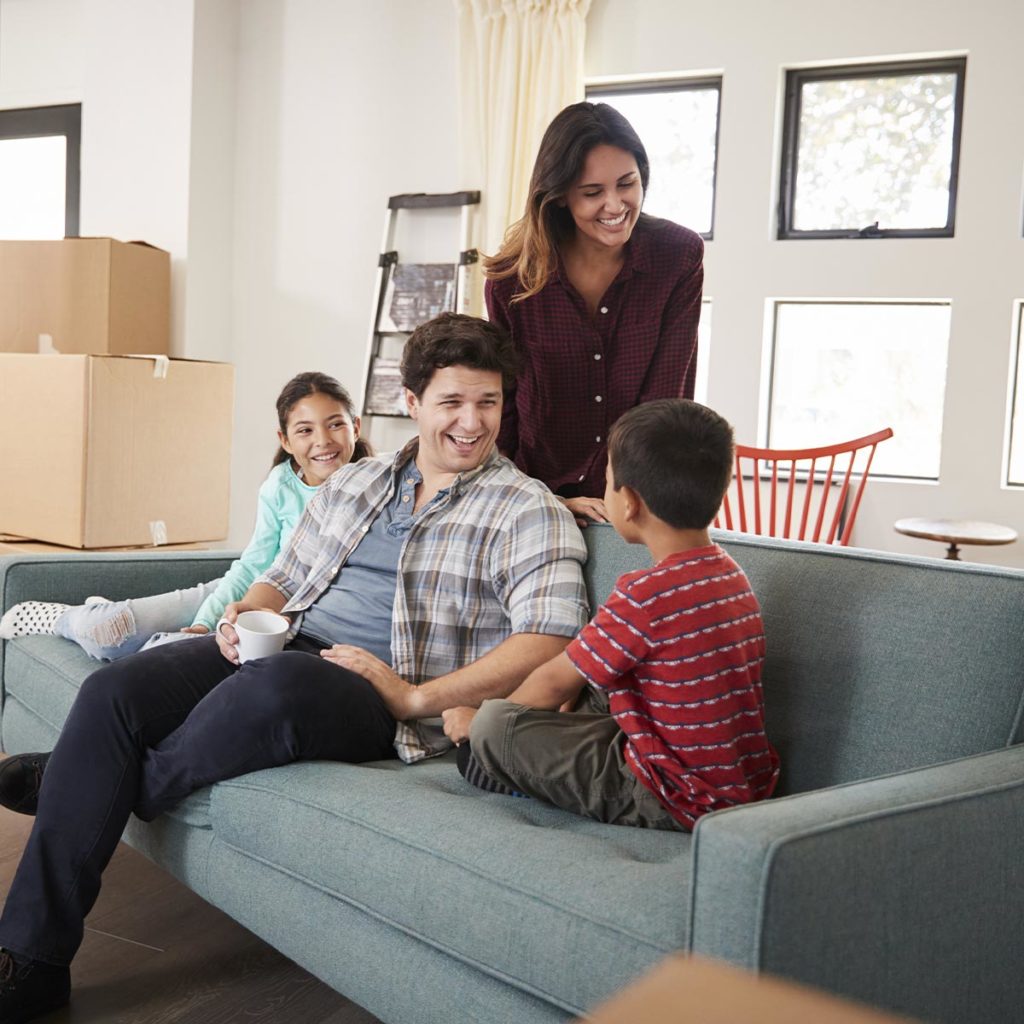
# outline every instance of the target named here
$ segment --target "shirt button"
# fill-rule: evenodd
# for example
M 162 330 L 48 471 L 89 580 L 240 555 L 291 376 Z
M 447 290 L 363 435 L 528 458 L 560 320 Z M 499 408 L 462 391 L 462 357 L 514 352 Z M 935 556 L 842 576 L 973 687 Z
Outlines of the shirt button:
M 601 395 L 596 395 L 594 400 L 597 402 L 601 402 L 603 399 Z
M 600 443 L 602 439 L 600 435 L 597 435 L 595 439 L 596 443 Z
M 366 533 L 368 533 L 370 529 L 370 525 L 363 525 L 361 528 L 361 532 Z
M 602 357 L 600 353 L 595 353 L 593 357 L 594 359 L 599 361 Z
M 607 306 L 602 306 L 599 311 L 603 314 L 607 314 L 609 310 Z
M 410 495 L 403 495 L 402 500 L 403 503 L 408 503 L 410 499 Z
M 583 482 L 585 478 L 585 475 L 582 475 L 578 478 L 579 482 Z

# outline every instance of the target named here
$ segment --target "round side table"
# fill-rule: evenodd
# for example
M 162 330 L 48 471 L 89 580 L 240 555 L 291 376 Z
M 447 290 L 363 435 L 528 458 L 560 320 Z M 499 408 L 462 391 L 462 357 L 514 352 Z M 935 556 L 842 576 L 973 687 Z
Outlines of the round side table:
M 996 545 L 1014 543 L 1018 538 L 1017 532 L 1011 528 L 994 523 L 968 520 L 919 518 L 902 518 L 893 525 L 896 531 L 908 536 L 944 542 L 948 545 L 945 557 L 950 560 L 959 560 L 960 545 Z

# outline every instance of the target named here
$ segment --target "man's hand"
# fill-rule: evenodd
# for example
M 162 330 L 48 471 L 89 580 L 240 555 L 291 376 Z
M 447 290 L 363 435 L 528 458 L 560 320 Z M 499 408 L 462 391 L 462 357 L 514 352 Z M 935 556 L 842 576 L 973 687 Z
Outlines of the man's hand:
M 573 514 L 579 527 L 586 527 L 588 520 L 601 523 L 609 521 L 603 499 L 586 497 L 564 498 L 559 499 Z
M 457 746 L 468 739 L 471 722 L 477 712 L 477 709 L 466 707 L 455 707 L 442 712 L 444 731 L 447 737 Z
M 268 607 L 248 602 L 244 598 L 242 601 L 230 603 L 226 607 L 216 627 L 216 635 L 218 647 L 222 656 L 235 665 L 239 664 L 239 656 L 237 648 L 238 636 L 232 625 L 242 612 L 253 610 L 258 611 L 269 611 L 280 615 L 279 608 Z M 184 631 L 194 631 L 203 627 L 195 627 Z
M 387 664 L 365 649 L 353 645 L 337 644 L 320 652 L 322 657 L 367 679 L 382 698 L 393 717 L 399 721 L 420 717 L 418 705 L 418 688 L 401 677 Z
M 207 634 L 210 632 L 208 627 L 204 625 L 199 624 L 183 628 L 179 631 L 188 634 L 203 635 Z

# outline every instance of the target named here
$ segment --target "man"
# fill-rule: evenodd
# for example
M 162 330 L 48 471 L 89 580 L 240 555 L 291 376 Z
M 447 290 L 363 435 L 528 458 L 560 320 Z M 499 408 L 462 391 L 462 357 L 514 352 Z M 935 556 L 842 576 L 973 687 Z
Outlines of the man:
M 562 650 L 587 619 L 581 568 L 586 550 L 571 515 L 543 485 L 526 477 L 495 450 L 503 392 L 515 373 L 514 349 L 502 328 L 475 318 L 446 313 L 413 332 L 403 353 L 402 372 L 408 407 L 419 433 L 397 456 L 364 460 L 335 472 L 312 499 L 286 550 L 239 602 L 229 606 L 217 636 L 156 648 L 102 668 L 84 682 L 53 753 L 12 759 L 4 767 L 3 803 L 32 806 L 38 795 L 37 818 L 0 919 L 0 1024 L 32 1020 L 68 1001 L 69 964 L 82 939 L 83 922 L 99 891 L 101 875 L 132 812 L 149 821 L 197 789 L 222 779 L 297 760 L 330 759 L 357 763 L 396 755 L 410 763 L 448 748 L 438 716 L 444 709 L 507 695 L 535 668 Z M 242 610 L 265 608 L 292 617 L 291 640 L 282 653 L 239 666 L 232 623 Z M 360 648 L 343 643 L 358 636 Z

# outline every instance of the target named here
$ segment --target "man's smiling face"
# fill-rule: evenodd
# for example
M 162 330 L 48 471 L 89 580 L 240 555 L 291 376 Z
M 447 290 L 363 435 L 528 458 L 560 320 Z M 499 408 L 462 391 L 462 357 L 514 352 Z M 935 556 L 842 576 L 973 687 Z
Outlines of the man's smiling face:
M 502 376 L 498 371 L 480 370 L 458 365 L 436 369 L 420 399 L 406 389 L 406 401 L 411 416 L 418 423 L 420 444 L 417 465 L 424 476 L 440 474 L 451 476 L 476 468 L 487 458 L 494 446 L 501 422 L 502 396 Z

